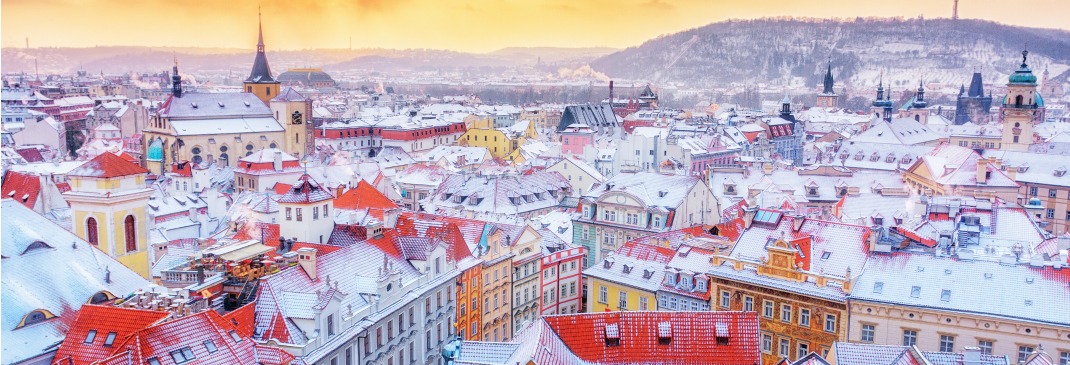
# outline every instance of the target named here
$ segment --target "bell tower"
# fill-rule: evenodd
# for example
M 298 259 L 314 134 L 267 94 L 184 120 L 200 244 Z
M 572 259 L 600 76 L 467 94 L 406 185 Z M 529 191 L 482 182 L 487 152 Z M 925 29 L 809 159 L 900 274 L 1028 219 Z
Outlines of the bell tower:
M 1033 143 L 1033 133 L 1034 125 L 1042 120 L 1043 110 L 1040 96 L 1037 91 L 1037 79 L 1027 65 L 1027 59 L 1028 51 L 1022 51 L 1022 64 L 1010 77 L 1007 86 L 1007 94 L 1001 106 L 1000 117 L 1003 126 L 1001 144 L 1004 149 L 1015 151 L 1026 151 Z
M 262 27 L 262 20 L 258 20 L 259 27 L 257 51 L 250 75 L 243 84 L 245 92 L 254 94 L 267 105 L 272 98 L 278 96 L 280 89 L 280 83 L 273 78 L 266 55 Z M 258 11 L 258 19 L 260 19 L 260 15 Z

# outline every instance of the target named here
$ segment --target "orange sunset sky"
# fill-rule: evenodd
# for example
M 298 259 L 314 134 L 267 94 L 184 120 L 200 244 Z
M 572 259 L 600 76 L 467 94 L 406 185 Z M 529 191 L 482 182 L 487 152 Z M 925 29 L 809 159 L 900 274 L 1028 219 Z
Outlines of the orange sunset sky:
M 258 3 L 262 8 L 268 49 L 347 48 L 352 37 L 352 48 L 431 48 L 485 53 L 508 46 L 609 47 L 630 47 L 657 36 L 732 18 L 755 18 L 772 16 L 845 17 L 865 16 L 950 17 L 953 0 L 907 0 L 885 1 L 861 0 L 448 0 L 328 0 L 324 1 L 240 0 L 4 0 L 0 6 L 3 47 L 23 47 L 28 36 L 31 47 L 85 47 L 112 45 L 254 48 Z M 1009 24 L 1034 27 L 1070 29 L 1070 0 L 960 0 L 959 17 L 986 19 Z

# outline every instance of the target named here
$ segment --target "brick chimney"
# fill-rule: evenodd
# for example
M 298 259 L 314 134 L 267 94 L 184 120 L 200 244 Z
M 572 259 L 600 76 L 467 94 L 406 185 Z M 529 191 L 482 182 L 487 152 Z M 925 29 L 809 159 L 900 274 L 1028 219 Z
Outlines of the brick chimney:
M 317 251 L 315 248 L 305 247 L 297 250 L 298 258 L 298 262 L 301 267 L 306 273 L 312 281 L 316 281 L 318 279 L 317 274 Z
M 756 215 L 758 209 L 749 205 L 748 207 L 743 208 L 743 217 L 745 228 L 749 229 L 751 227 L 753 220 Z
M 282 152 L 280 151 L 276 151 L 274 152 L 273 161 L 273 167 L 275 171 L 282 171 L 283 167 L 282 166 Z
M 981 364 L 981 360 L 982 350 L 978 347 L 968 346 L 964 348 L 963 355 L 963 365 L 977 365 Z

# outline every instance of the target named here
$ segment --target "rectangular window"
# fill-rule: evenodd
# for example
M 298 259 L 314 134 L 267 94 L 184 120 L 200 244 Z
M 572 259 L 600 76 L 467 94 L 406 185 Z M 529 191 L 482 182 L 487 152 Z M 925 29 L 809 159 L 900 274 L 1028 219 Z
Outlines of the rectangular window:
M 940 337 L 939 348 L 941 352 L 954 352 L 954 337 L 949 335 L 941 335 Z
M 744 311 L 753 311 L 754 309 L 754 298 L 749 296 L 745 296 L 747 297 L 744 297 Z
M 825 319 L 824 331 L 828 332 L 836 332 L 837 328 L 836 315 L 830 314 L 826 314 Z
M 620 310 L 626 310 L 627 308 L 627 292 L 622 290 L 619 294 L 618 306 Z
M 313 209 L 313 218 L 314 220 L 318 220 L 319 216 L 319 208 L 318 206 L 314 206 Z
M 781 309 L 780 319 L 782 322 L 786 322 L 790 323 L 792 320 L 792 309 L 791 305 L 786 304 L 782 304 Z
M 1059 361 L 1059 365 L 1070 365 L 1070 352 L 1067 352 L 1063 351 L 1065 352 L 1060 352 Z
M 770 353 L 772 350 L 772 335 L 763 333 L 762 336 L 762 352 L 766 353 Z
M 810 327 L 810 311 L 809 309 L 801 308 L 800 310 L 799 325 L 802 327 Z
M 1046 218 L 1049 219 L 1053 219 L 1055 214 L 1055 210 L 1050 208 L 1046 210 Z
M 646 297 L 644 296 L 640 296 L 639 299 L 639 310 L 643 311 L 648 310 L 648 302 Z
M 875 333 L 875 326 L 871 324 L 863 324 L 861 328 L 861 333 L 860 342 L 872 343 L 874 341 Z
M 993 342 L 989 340 L 978 340 L 978 346 L 981 350 L 983 354 L 991 355 L 992 354 Z
M 1035 197 L 1037 196 L 1038 192 L 1038 188 L 1035 186 L 1031 186 L 1029 189 L 1029 195 Z
M 804 357 L 808 354 L 809 354 L 809 344 L 800 342 L 797 346 L 797 355 L 796 359 L 800 359 Z
M 600 285 L 599 288 L 599 302 L 605 304 L 609 303 L 608 302 L 608 292 L 606 287 Z
M 726 309 L 730 307 L 730 293 L 727 291 L 721 291 L 721 296 L 720 305 L 722 308 L 726 308 Z
M 345 349 L 344 355 L 345 365 L 353 365 L 352 347 L 349 347 Z
M 1017 363 L 1024 363 L 1033 352 L 1034 348 L 1031 346 L 1018 346 L 1018 354 Z
M 328 338 L 329 338 L 335 334 L 334 319 L 333 314 L 331 314 L 327 316 L 327 328 Z
M 296 208 L 296 221 L 302 221 L 302 208 Z
M 763 302 L 764 309 L 763 307 L 763 316 L 767 318 L 773 318 L 774 304 L 772 301 L 767 300 Z
M 1056 198 L 1057 196 L 1058 190 L 1056 189 L 1049 189 L 1049 195 L 1048 193 L 1049 198 Z
M 789 356 L 790 346 L 790 341 L 789 339 L 781 338 L 779 344 L 779 353 L 781 357 L 785 357 L 785 358 Z
M 903 330 L 903 346 L 911 346 L 916 345 L 917 341 L 917 330 Z

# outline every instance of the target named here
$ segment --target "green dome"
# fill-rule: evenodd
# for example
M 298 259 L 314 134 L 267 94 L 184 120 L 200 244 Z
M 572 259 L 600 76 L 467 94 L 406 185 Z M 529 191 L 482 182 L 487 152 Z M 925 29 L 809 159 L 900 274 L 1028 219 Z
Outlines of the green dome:
M 1030 69 L 1026 67 L 1022 67 L 1012 74 L 1009 79 L 1010 83 L 1014 83 L 1035 84 L 1037 80 L 1036 76 L 1032 73 Z

